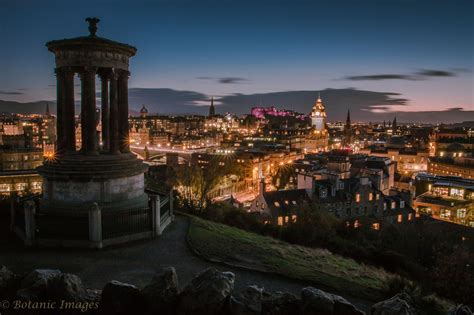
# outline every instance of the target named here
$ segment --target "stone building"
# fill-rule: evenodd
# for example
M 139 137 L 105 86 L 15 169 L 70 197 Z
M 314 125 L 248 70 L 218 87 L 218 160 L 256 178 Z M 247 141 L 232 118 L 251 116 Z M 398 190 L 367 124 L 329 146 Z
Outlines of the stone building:
M 414 207 L 418 214 L 422 214 L 430 216 L 436 219 L 469 226 L 474 228 L 474 180 L 459 177 L 432 175 L 428 174 L 421 174 L 416 177 L 414 187 Z

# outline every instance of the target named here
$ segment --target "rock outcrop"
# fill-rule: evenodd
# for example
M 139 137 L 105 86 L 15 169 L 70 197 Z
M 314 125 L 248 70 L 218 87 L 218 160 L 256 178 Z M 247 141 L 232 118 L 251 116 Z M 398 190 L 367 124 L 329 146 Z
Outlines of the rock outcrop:
M 146 303 L 147 313 L 152 314 L 162 314 L 160 315 L 174 314 L 178 301 L 179 290 L 178 281 L 178 277 L 176 271 L 172 266 L 164 269 L 153 277 L 150 283 L 142 290 L 142 294 Z
M 413 302 L 407 294 L 403 293 L 400 293 L 387 300 L 379 302 L 372 306 L 371 313 L 373 315 L 416 315 L 417 313 L 413 306 Z
M 25 275 L 17 275 L 4 266 L 0 266 L 0 298 L 6 301 L 20 300 L 25 303 L 29 302 L 68 301 L 69 308 L 66 313 L 58 308 L 60 304 L 56 304 L 56 311 L 48 310 L 46 314 L 83 314 L 94 315 L 98 314 L 115 315 L 130 314 L 137 315 L 214 314 L 237 315 L 292 315 L 296 314 L 311 315 L 361 315 L 366 314 L 344 298 L 312 287 L 303 288 L 300 296 L 285 292 L 269 292 L 260 287 L 253 285 L 234 291 L 235 275 L 230 272 L 222 272 L 211 267 L 201 272 L 180 292 L 178 282 L 178 275 L 173 267 L 165 268 L 154 275 L 149 284 L 141 289 L 133 285 L 113 280 L 106 284 L 102 291 L 84 287 L 80 278 L 73 274 L 63 273 L 59 270 L 37 269 Z M 415 315 L 420 313 L 411 297 L 405 293 L 401 293 L 373 305 L 370 314 L 375 315 Z M 449 310 L 448 315 L 472 315 L 471 311 L 467 305 L 458 305 Z M 8 309 L 1 312 L 5 315 L 16 314 L 19 312 L 8 313 Z M 44 314 L 41 311 L 33 314 Z
M 180 296 L 177 312 L 179 314 L 210 314 L 222 314 L 225 305 L 233 290 L 234 286 L 235 275 L 230 272 L 220 272 L 212 267 L 203 271 L 186 286 Z

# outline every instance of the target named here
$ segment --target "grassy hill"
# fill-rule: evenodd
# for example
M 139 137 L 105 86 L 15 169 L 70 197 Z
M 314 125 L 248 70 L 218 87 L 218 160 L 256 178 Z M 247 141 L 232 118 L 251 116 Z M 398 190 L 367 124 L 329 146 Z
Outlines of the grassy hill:
M 203 220 L 192 216 L 188 233 L 188 241 L 191 247 L 199 254 L 211 260 L 277 274 L 288 277 L 313 283 L 323 289 L 328 288 L 338 293 L 351 295 L 375 301 L 383 298 L 387 282 L 394 276 L 381 269 L 359 263 L 353 260 L 336 255 L 324 249 L 310 248 L 286 243 L 281 241 L 210 221 Z

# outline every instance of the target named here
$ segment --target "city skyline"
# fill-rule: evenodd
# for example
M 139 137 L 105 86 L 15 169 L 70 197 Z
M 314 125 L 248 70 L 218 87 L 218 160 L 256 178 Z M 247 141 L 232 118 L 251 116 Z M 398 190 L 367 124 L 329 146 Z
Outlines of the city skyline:
M 392 1 L 381 3 L 365 1 L 354 4 L 342 1 L 346 6 L 343 13 L 336 4 L 324 1 L 317 3 L 300 1 L 295 5 L 286 1 L 264 1 L 257 4 L 207 1 L 197 4 L 189 1 L 128 4 L 124 2 L 88 2 L 80 8 L 67 10 L 68 3 L 59 4 L 47 1 L 40 4 L 28 1 L 20 3 L 4 1 L 1 15 L 6 27 L 0 31 L 10 44 L 6 49 L 0 65 L 6 75 L 0 78 L 0 100 L 21 102 L 50 101 L 55 99 L 55 77 L 51 71 L 52 61 L 43 47 L 47 39 L 87 35 L 86 24 L 82 23 L 84 16 L 93 14 L 101 18 L 98 35 L 140 47 L 133 62 L 133 78 L 130 82 L 130 108 L 136 110 L 146 103 L 151 112 L 168 113 L 174 108 L 176 113 L 206 113 L 210 96 L 216 96 L 216 111 L 247 112 L 251 106 L 272 105 L 308 112 L 317 92 L 321 90 L 327 104 L 330 119 L 343 119 L 347 108 L 354 112 L 354 119 L 375 119 L 397 116 L 410 118 L 425 117 L 425 111 L 448 111 L 438 114 L 456 122 L 457 117 L 466 119 L 474 108 L 472 67 L 473 43 L 472 3 L 468 1 L 453 1 L 448 4 L 436 1 Z

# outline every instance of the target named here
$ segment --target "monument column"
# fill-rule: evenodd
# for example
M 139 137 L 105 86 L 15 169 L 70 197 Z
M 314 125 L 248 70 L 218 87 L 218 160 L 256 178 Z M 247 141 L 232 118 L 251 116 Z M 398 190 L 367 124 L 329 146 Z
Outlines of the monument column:
M 118 88 L 117 75 L 114 70 L 110 75 L 110 102 L 109 125 L 109 140 L 110 138 L 109 147 L 109 152 L 112 154 L 120 154 L 119 147 L 118 121 Z
M 65 144 L 64 121 L 65 94 L 64 92 L 65 82 L 64 78 L 65 78 L 64 72 L 64 68 L 56 68 L 55 71 L 57 82 L 56 86 L 57 88 L 57 108 L 56 110 L 57 114 L 56 129 L 57 137 L 57 141 L 56 154 L 61 155 L 66 151 Z
M 81 83 L 81 122 L 82 150 L 85 154 L 92 155 L 97 155 L 96 134 L 96 105 L 95 84 L 96 68 L 90 67 L 84 67 L 80 73 Z
M 107 69 L 100 73 L 101 83 L 101 114 L 102 136 L 102 140 L 103 150 L 106 151 L 109 149 L 109 109 L 109 80 L 110 74 Z
M 64 69 L 64 111 L 63 115 L 64 119 L 63 124 L 65 143 L 66 153 L 71 153 L 75 152 L 76 148 L 75 127 L 75 107 L 74 84 L 74 76 L 75 72 L 69 67 Z
M 117 73 L 119 74 L 118 81 L 118 104 L 119 142 L 119 148 L 120 152 L 125 153 L 130 152 L 129 143 L 129 134 L 128 111 L 128 85 L 129 71 L 121 70 Z

